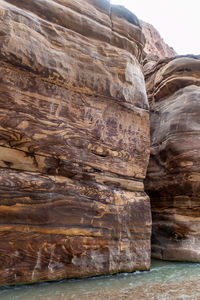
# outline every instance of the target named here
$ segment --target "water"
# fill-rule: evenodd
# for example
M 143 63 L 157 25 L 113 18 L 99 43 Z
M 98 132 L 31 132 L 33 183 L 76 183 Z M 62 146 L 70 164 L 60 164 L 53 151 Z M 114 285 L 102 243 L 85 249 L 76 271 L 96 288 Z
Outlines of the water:
M 0 288 L 0 300 L 38 300 L 42 299 L 49 300 L 130 300 L 168 300 L 183 299 L 200 300 L 200 264 L 192 263 L 167 262 L 156 260 L 152 260 L 151 270 L 145 272 L 125 273 L 112 276 L 104 276 L 91 278 L 71 280 L 67 280 L 51 283 L 45 283 L 12 287 Z

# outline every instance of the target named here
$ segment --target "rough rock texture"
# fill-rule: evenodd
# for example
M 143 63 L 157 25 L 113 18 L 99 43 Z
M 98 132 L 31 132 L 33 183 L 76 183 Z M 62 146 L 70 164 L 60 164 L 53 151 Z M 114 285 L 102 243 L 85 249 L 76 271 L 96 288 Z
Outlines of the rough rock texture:
M 144 39 L 137 18 L 122 7 L 112 6 L 106 0 L 57 0 L 53 1 L 41 0 L 0 0 L 0 87 L 1 91 L 0 104 L 0 284 L 8 284 L 112 273 L 123 271 L 144 270 L 150 267 L 150 244 L 151 222 L 149 199 L 144 192 L 143 180 L 145 176 L 150 151 L 149 138 L 149 115 L 144 80 L 140 64 Z
M 141 20 L 140 19 L 140 23 L 142 27 L 142 30 L 145 36 L 146 40 L 146 42 L 144 50 L 147 56 L 149 54 L 153 54 L 159 57 L 160 58 L 176 56 L 177 54 L 174 49 L 164 42 L 164 41 L 160 35 L 160 34 L 152 25 Z
M 169 260 L 200 261 L 200 154 L 200 56 L 179 56 L 173 59 L 168 59 L 160 61 L 150 73 L 148 68 L 146 68 L 146 79 L 151 109 L 151 155 L 146 184 L 146 190 L 149 195 L 151 200 L 153 224 L 152 245 L 152 253 L 153 257 Z

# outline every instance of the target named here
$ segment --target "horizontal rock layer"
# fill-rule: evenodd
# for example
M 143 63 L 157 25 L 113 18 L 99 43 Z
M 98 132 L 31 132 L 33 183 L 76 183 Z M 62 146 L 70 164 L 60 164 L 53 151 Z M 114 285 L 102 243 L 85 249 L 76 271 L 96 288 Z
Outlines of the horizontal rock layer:
M 147 87 L 151 104 L 151 155 L 147 178 L 145 185 L 151 200 L 153 223 L 152 248 L 152 253 L 153 257 L 169 260 L 200 261 L 200 254 L 199 250 L 200 242 L 200 158 L 199 150 L 200 146 L 200 122 L 199 118 L 200 110 L 200 56 L 181 56 L 174 59 L 160 61 L 150 73 L 146 72 Z
M 150 267 L 150 244 L 151 222 L 149 199 L 144 192 L 143 180 L 145 176 L 149 157 L 149 119 L 148 104 L 143 76 L 140 64 L 144 42 L 144 37 L 136 17 L 122 7 L 110 5 L 108 1 L 102 0 L 73 1 L 63 0 L 48 1 L 42 0 L 24 1 L 10 0 L 0 2 L 0 56 L 1 60 L 0 77 L 1 96 L 0 101 L 0 284 L 10 284 L 112 273 L 123 271 L 144 270 Z

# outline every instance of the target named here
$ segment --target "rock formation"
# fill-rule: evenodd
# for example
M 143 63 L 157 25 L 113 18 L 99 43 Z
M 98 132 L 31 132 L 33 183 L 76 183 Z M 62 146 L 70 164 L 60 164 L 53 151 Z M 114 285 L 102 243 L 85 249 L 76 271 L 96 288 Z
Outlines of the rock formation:
M 146 84 L 150 102 L 151 112 L 151 154 L 147 177 L 145 186 L 151 200 L 153 224 L 152 243 L 152 256 L 157 258 L 169 260 L 200 261 L 200 161 L 200 63 L 200 56 L 191 56 L 178 56 L 174 58 L 161 60 L 150 70 L 148 66 L 145 66 L 146 78 Z
M 140 19 L 140 23 L 142 27 L 142 30 L 145 36 L 146 40 L 146 42 L 144 50 L 147 56 L 149 54 L 153 54 L 159 57 L 160 58 L 176 56 L 177 54 L 174 49 L 164 42 L 164 41 L 160 35 L 160 34 L 152 25 L 141 20 Z
M 42 0 L 0 0 L 0 56 L 1 60 L 0 77 L 1 100 L 0 117 L 0 284 L 10 284 L 112 273 L 122 271 L 145 270 L 150 267 L 150 244 L 151 222 L 149 199 L 144 192 L 143 181 L 145 177 L 149 154 L 149 118 L 148 105 L 143 76 L 140 64 L 144 40 L 137 18 L 123 7 L 110 5 L 107 0 L 56 0 L 52 1 Z

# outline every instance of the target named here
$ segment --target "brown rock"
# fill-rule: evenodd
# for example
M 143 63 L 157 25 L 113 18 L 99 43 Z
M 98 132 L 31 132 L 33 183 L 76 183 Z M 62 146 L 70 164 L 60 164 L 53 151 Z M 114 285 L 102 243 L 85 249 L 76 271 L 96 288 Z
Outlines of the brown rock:
M 146 40 L 146 42 L 144 50 L 149 61 L 153 60 L 160 58 L 176 56 L 177 54 L 175 50 L 167 44 L 165 43 L 157 29 L 154 28 L 154 26 L 141 20 L 140 19 L 140 23 L 142 27 L 142 30 L 145 36 Z M 157 56 L 157 58 L 156 57 L 152 57 L 152 55 Z
M 150 265 L 150 244 L 151 222 L 149 199 L 144 192 L 143 182 L 146 172 L 149 154 L 149 119 L 148 104 L 143 76 L 140 64 L 144 40 L 137 18 L 122 7 L 112 6 L 105 0 L 89 0 L 85 1 L 57 0 L 53 1 L 39 0 L 9 0 L 0 2 L 0 56 L 1 60 L 0 77 L 1 100 L 0 105 L 0 284 L 10 284 L 112 273 L 123 271 L 146 270 Z
M 171 59 L 160 61 L 150 73 L 146 73 L 147 88 L 151 105 L 151 155 L 146 182 L 146 190 L 150 196 L 151 201 L 153 221 L 152 252 L 153 257 L 169 260 L 200 261 L 200 254 L 199 250 L 200 240 L 200 210 L 199 206 L 200 198 L 200 136 L 199 132 L 200 126 L 200 56 L 191 56 L 181 56 Z

